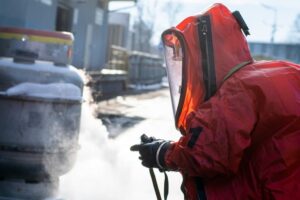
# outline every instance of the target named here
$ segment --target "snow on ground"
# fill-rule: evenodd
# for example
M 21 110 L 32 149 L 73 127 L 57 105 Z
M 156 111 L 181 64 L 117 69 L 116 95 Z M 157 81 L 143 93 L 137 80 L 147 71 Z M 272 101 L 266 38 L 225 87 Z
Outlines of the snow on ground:
M 142 166 L 138 158 L 138 154 L 129 150 L 130 146 L 139 142 L 140 134 L 145 133 L 160 138 L 175 140 L 180 137 L 180 133 L 175 130 L 168 89 L 163 89 L 139 95 L 134 95 L 116 99 L 100 103 L 98 109 L 102 112 L 118 112 L 123 115 L 144 118 L 140 122 L 123 130 L 119 130 L 120 134 L 114 139 L 109 139 L 109 133 L 102 124 L 101 120 L 96 119 L 91 115 L 92 111 L 90 107 L 85 104 L 82 115 L 80 142 L 81 148 L 79 152 L 77 161 L 73 169 L 67 174 L 61 178 L 60 187 L 60 196 L 67 200 L 151 200 L 156 199 L 148 169 Z M 178 173 L 170 172 L 169 175 L 170 188 L 169 199 L 184 199 L 180 189 L 181 177 Z M 160 188 L 162 194 L 163 188 L 164 175 L 155 170 Z

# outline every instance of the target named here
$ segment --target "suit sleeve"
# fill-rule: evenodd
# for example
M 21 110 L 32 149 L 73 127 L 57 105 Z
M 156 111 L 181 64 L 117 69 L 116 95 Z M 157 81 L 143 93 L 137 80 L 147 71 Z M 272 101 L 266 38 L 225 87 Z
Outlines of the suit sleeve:
M 232 78 L 226 81 L 214 96 L 204 103 L 196 110 L 188 115 L 187 120 L 187 131 L 186 135 L 181 137 L 179 141 L 173 143 L 167 152 L 165 158 L 166 165 L 171 169 L 175 169 L 191 176 L 212 177 L 221 174 L 233 174 L 237 172 L 241 160 L 245 149 L 251 144 L 251 133 L 254 128 L 257 119 L 255 102 L 253 96 L 243 85 L 241 82 Z

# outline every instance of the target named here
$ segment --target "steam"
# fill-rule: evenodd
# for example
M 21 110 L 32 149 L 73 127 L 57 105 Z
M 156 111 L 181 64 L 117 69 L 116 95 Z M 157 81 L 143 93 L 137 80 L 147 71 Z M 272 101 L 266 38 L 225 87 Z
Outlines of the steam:
M 130 152 L 129 151 L 129 146 L 121 146 L 123 142 L 119 140 L 122 140 L 121 136 L 116 140 L 109 140 L 107 131 L 100 121 L 96 119 L 92 116 L 88 106 L 84 104 L 83 108 L 82 119 L 82 126 L 80 136 L 80 142 L 81 148 L 78 153 L 78 158 L 75 167 L 66 175 L 61 178 L 60 185 L 61 198 L 68 200 L 94 200 L 101 199 L 106 200 L 131 199 L 129 200 L 151 199 L 155 198 L 147 169 L 141 168 L 136 155 Z M 146 192 L 143 187 L 147 186 Z M 139 175 L 143 173 L 143 177 Z
M 61 178 L 60 183 L 60 195 L 63 199 L 72 200 L 90 200 L 103 199 L 108 200 L 125 199 L 129 191 L 125 191 L 128 186 L 128 182 L 131 176 L 130 164 L 127 164 L 129 160 L 127 160 L 126 156 L 121 156 L 122 150 L 116 141 L 108 139 L 108 133 L 105 127 L 100 120 L 95 118 L 93 115 L 94 109 L 93 104 L 89 104 L 89 100 L 83 104 L 82 111 L 81 125 L 79 142 L 81 147 L 78 153 L 75 167 L 66 175 Z M 89 99 L 89 91 L 85 90 L 86 94 L 84 98 Z M 130 147 L 124 147 L 128 149 Z
M 115 139 L 109 139 L 107 130 L 100 120 L 95 118 L 93 115 L 94 110 L 93 105 L 86 101 L 83 105 L 82 110 L 81 126 L 79 140 L 81 148 L 78 152 L 76 164 L 70 172 L 60 178 L 60 186 L 59 197 L 66 200 L 146 200 L 152 200 L 156 198 L 151 181 L 148 169 L 142 167 L 136 153 L 130 153 L 129 146 L 139 141 L 139 135 L 146 129 L 150 129 L 147 123 L 142 122 L 136 125 L 134 129 L 128 129 Z M 181 177 L 176 173 L 169 174 L 170 184 L 170 199 L 183 199 L 180 189 Z M 164 176 L 156 171 L 158 182 L 162 192 Z M 85 89 L 85 99 L 89 96 L 89 91 Z M 150 101 L 151 104 L 155 103 L 155 99 Z M 168 128 L 167 125 L 162 128 Z M 137 132 L 134 130 L 142 130 Z M 165 132 L 167 130 L 159 130 Z M 169 122 L 173 125 L 172 121 Z M 139 102 L 133 102 L 134 104 Z

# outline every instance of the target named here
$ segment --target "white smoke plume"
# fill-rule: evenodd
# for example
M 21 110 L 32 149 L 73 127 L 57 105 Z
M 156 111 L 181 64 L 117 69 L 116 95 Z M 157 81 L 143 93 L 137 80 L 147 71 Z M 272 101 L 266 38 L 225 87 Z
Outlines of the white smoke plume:
M 159 119 L 148 123 L 146 120 L 138 124 L 133 128 L 127 130 L 115 139 L 109 139 L 107 130 L 100 120 L 93 117 L 93 107 L 85 102 L 82 109 L 81 127 L 79 143 L 81 145 L 74 168 L 60 179 L 60 188 L 59 197 L 65 200 L 148 200 L 152 200 L 156 198 L 150 177 L 148 169 L 141 166 L 137 153 L 129 152 L 130 145 L 139 142 L 139 136 L 143 131 L 153 129 L 154 126 L 160 133 L 166 132 L 169 127 L 174 125 L 171 119 L 170 125 L 162 126 L 155 123 L 162 123 Z M 169 173 L 170 185 L 170 199 L 183 199 L 180 188 L 181 177 L 176 173 Z M 164 176 L 156 171 L 158 182 L 162 194 Z M 153 113 L 153 109 L 149 107 L 141 109 L 141 113 L 146 112 Z M 138 105 L 138 101 L 128 98 L 125 100 L 130 102 L 133 105 Z M 149 106 L 159 102 L 154 99 L 149 99 Z M 168 100 L 168 105 L 161 105 L 159 106 L 171 108 Z

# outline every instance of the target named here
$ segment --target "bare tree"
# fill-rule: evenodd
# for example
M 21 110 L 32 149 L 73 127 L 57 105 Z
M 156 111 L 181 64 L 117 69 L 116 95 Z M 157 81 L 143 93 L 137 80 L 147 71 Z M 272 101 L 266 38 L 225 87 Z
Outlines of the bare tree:
M 158 0 L 139 0 L 137 4 L 137 17 L 133 27 L 135 38 L 134 36 L 135 42 L 134 49 L 137 50 L 141 51 L 150 52 L 151 48 L 151 39 L 153 35 L 155 25 L 156 21 L 158 2 Z
M 133 27 L 134 33 L 134 42 L 135 44 L 133 48 L 140 51 L 151 52 L 152 46 L 151 42 L 154 35 L 154 31 L 157 29 L 157 25 L 164 19 L 159 18 L 162 16 L 161 13 L 167 14 L 167 19 L 169 26 L 173 26 L 176 19 L 176 15 L 180 10 L 182 6 L 181 3 L 176 2 L 173 0 L 162 1 L 156 0 L 139 0 L 137 4 L 137 17 Z
M 171 1 L 173 0 L 168 0 L 164 3 L 163 10 L 166 14 L 168 18 L 169 26 L 174 26 L 174 24 L 176 20 L 176 16 L 180 11 L 180 10 L 182 7 L 183 6 L 182 3 Z

